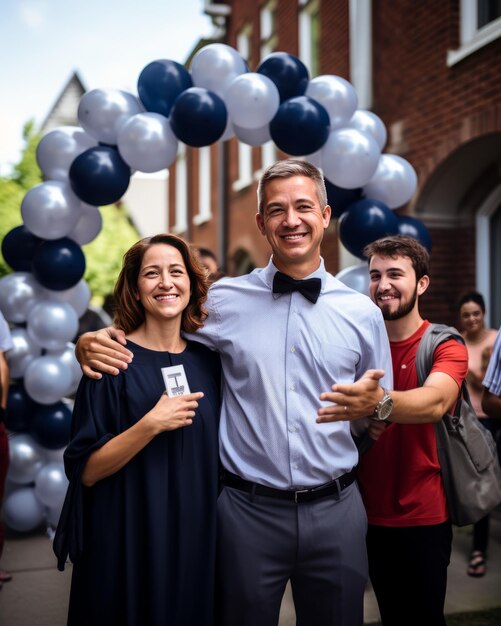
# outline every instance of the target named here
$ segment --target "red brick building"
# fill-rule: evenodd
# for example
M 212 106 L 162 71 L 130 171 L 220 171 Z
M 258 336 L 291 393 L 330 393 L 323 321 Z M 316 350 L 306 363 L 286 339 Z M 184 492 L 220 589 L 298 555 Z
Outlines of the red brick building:
M 490 325 L 501 325 L 501 34 L 501 8 L 498 2 L 483 0 L 431 0 L 392 2 L 381 0 L 231 0 L 216 4 L 205 2 L 204 9 L 215 23 L 214 41 L 226 43 L 242 53 L 252 72 L 267 53 L 281 50 L 299 57 L 309 69 L 311 78 L 323 74 L 338 75 L 350 81 L 357 91 L 360 109 L 370 109 L 384 121 L 389 137 L 383 152 L 399 154 L 412 164 L 418 175 L 418 189 L 410 202 L 396 212 L 414 215 L 426 224 L 432 239 L 431 287 L 423 302 L 424 313 L 432 320 L 456 323 L 455 309 L 458 298 L 466 291 L 477 289 L 486 297 Z M 267 262 L 270 250 L 254 224 L 257 179 L 261 170 L 273 160 L 284 156 L 271 142 L 261 147 L 251 147 L 233 138 L 202 149 L 186 147 L 171 170 L 169 193 L 169 223 L 172 229 L 197 244 L 214 249 L 228 274 L 239 274 Z M 337 220 L 332 220 L 322 250 L 328 269 L 333 273 L 356 262 L 338 241 Z M 211 42 L 202 40 L 199 47 Z

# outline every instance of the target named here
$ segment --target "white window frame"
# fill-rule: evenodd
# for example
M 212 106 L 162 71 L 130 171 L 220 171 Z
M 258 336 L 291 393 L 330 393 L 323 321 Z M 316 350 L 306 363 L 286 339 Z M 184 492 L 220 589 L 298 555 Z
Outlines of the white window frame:
M 476 215 L 476 282 L 477 290 L 484 295 L 486 309 L 485 322 L 489 327 L 491 279 L 491 259 L 490 234 L 490 221 L 501 203 L 501 184 L 498 187 L 494 188 L 479 208 Z
M 198 149 L 198 166 L 199 170 L 198 193 L 198 212 L 193 218 L 193 225 L 199 225 L 208 222 L 212 218 L 211 205 L 211 146 L 205 146 Z
M 318 0 L 297 0 L 300 8 L 298 28 L 299 50 L 299 56 L 301 60 L 307 68 L 311 77 L 314 77 L 313 72 L 313 44 L 311 35 L 312 27 L 312 16 L 319 11 L 319 4 Z
M 373 103 L 373 81 L 372 50 L 372 0 L 349 0 L 350 57 L 350 81 L 357 92 L 359 109 L 372 109 Z
M 180 142 L 178 149 L 178 154 L 175 167 L 175 175 L 176 179 L 175 192 L 175 223 L 172 230 L 174 234 L 181 234 L 186 232 L 188 228 L 188 211 L 187 182 L 188 178 L 187 173 L 186 146 Z
M 235 191 L 239 191 L 251 185 L 253 180 L 252 157 L 252 146 L 238 141 L 238 179 L 233 183 L 232 188 Z M 248 62 L 251 48 L 250 40 L 251 34 L 251 28 L 248 23 L 241 30 L 237 36 L 237 49 L 241 56 Z
M 478 7 L 477 0 L 460 0 L 460 47 L 456 50 L 449 50 L 447 53 L 447 66 L 451 67 L 473 53 L 501 36 L 501 17 L 490 22 L 481 28 L 477 28 Z

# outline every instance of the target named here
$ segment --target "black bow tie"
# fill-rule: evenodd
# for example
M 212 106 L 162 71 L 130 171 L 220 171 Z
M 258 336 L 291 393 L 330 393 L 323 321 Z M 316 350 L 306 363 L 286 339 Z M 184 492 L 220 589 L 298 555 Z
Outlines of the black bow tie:
M 293 291 L 298 291 L 312 303 L 316 303 L 320 293 L 321 287 L 321 278 L 313 278 L 301 280 L 294 279 L 287 275 L 277 271 L 273 280 L 273 293 L 289 293 Z

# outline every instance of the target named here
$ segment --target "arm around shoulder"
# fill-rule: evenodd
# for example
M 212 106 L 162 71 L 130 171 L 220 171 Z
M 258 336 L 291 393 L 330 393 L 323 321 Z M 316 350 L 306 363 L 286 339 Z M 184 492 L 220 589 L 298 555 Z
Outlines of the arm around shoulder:
M 89 377 L 95 379 L 101 379 L 101 372 L 116 375 L 118 374 L 120 369 L 126 369 L 128 364 L 132 359 L 132 354 L 126 347 L 126 341 L 124 331 L 112 327 L 108 327 L 94 332 L 88 332 L 82 335 L 77 342 L 75 353 L 84 374 Z

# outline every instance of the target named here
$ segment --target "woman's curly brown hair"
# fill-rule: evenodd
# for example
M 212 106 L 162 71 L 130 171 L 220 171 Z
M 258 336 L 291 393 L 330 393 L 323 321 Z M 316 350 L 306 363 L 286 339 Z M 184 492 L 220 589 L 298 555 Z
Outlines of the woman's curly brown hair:
M 190 297 L 189 302 L 182 314 L 181 330 L 187 332 L 194 332 L 201 327 L 208 315 L 206 310 L 203 306 L 207 298 L 208 287 L 206 270 L 199 261 L 196 254 L 184 240 L 174 235 L 168 234 L 158 234 L 152 237 L 145 238 L 137 242 L 124 254 L 122 267 L 115 286 L 114 293 L 115 308 L 113 322 L 116 327 L 121 329 L 127 334 L 138 328 L 145 321 L 145 315 L 142 303 L 137 300 L 137 289 L 139 273 L 145 252 L 154 244 L 165 244 L 176 248 L 180 253 L 184 261 L 190 281 Z

